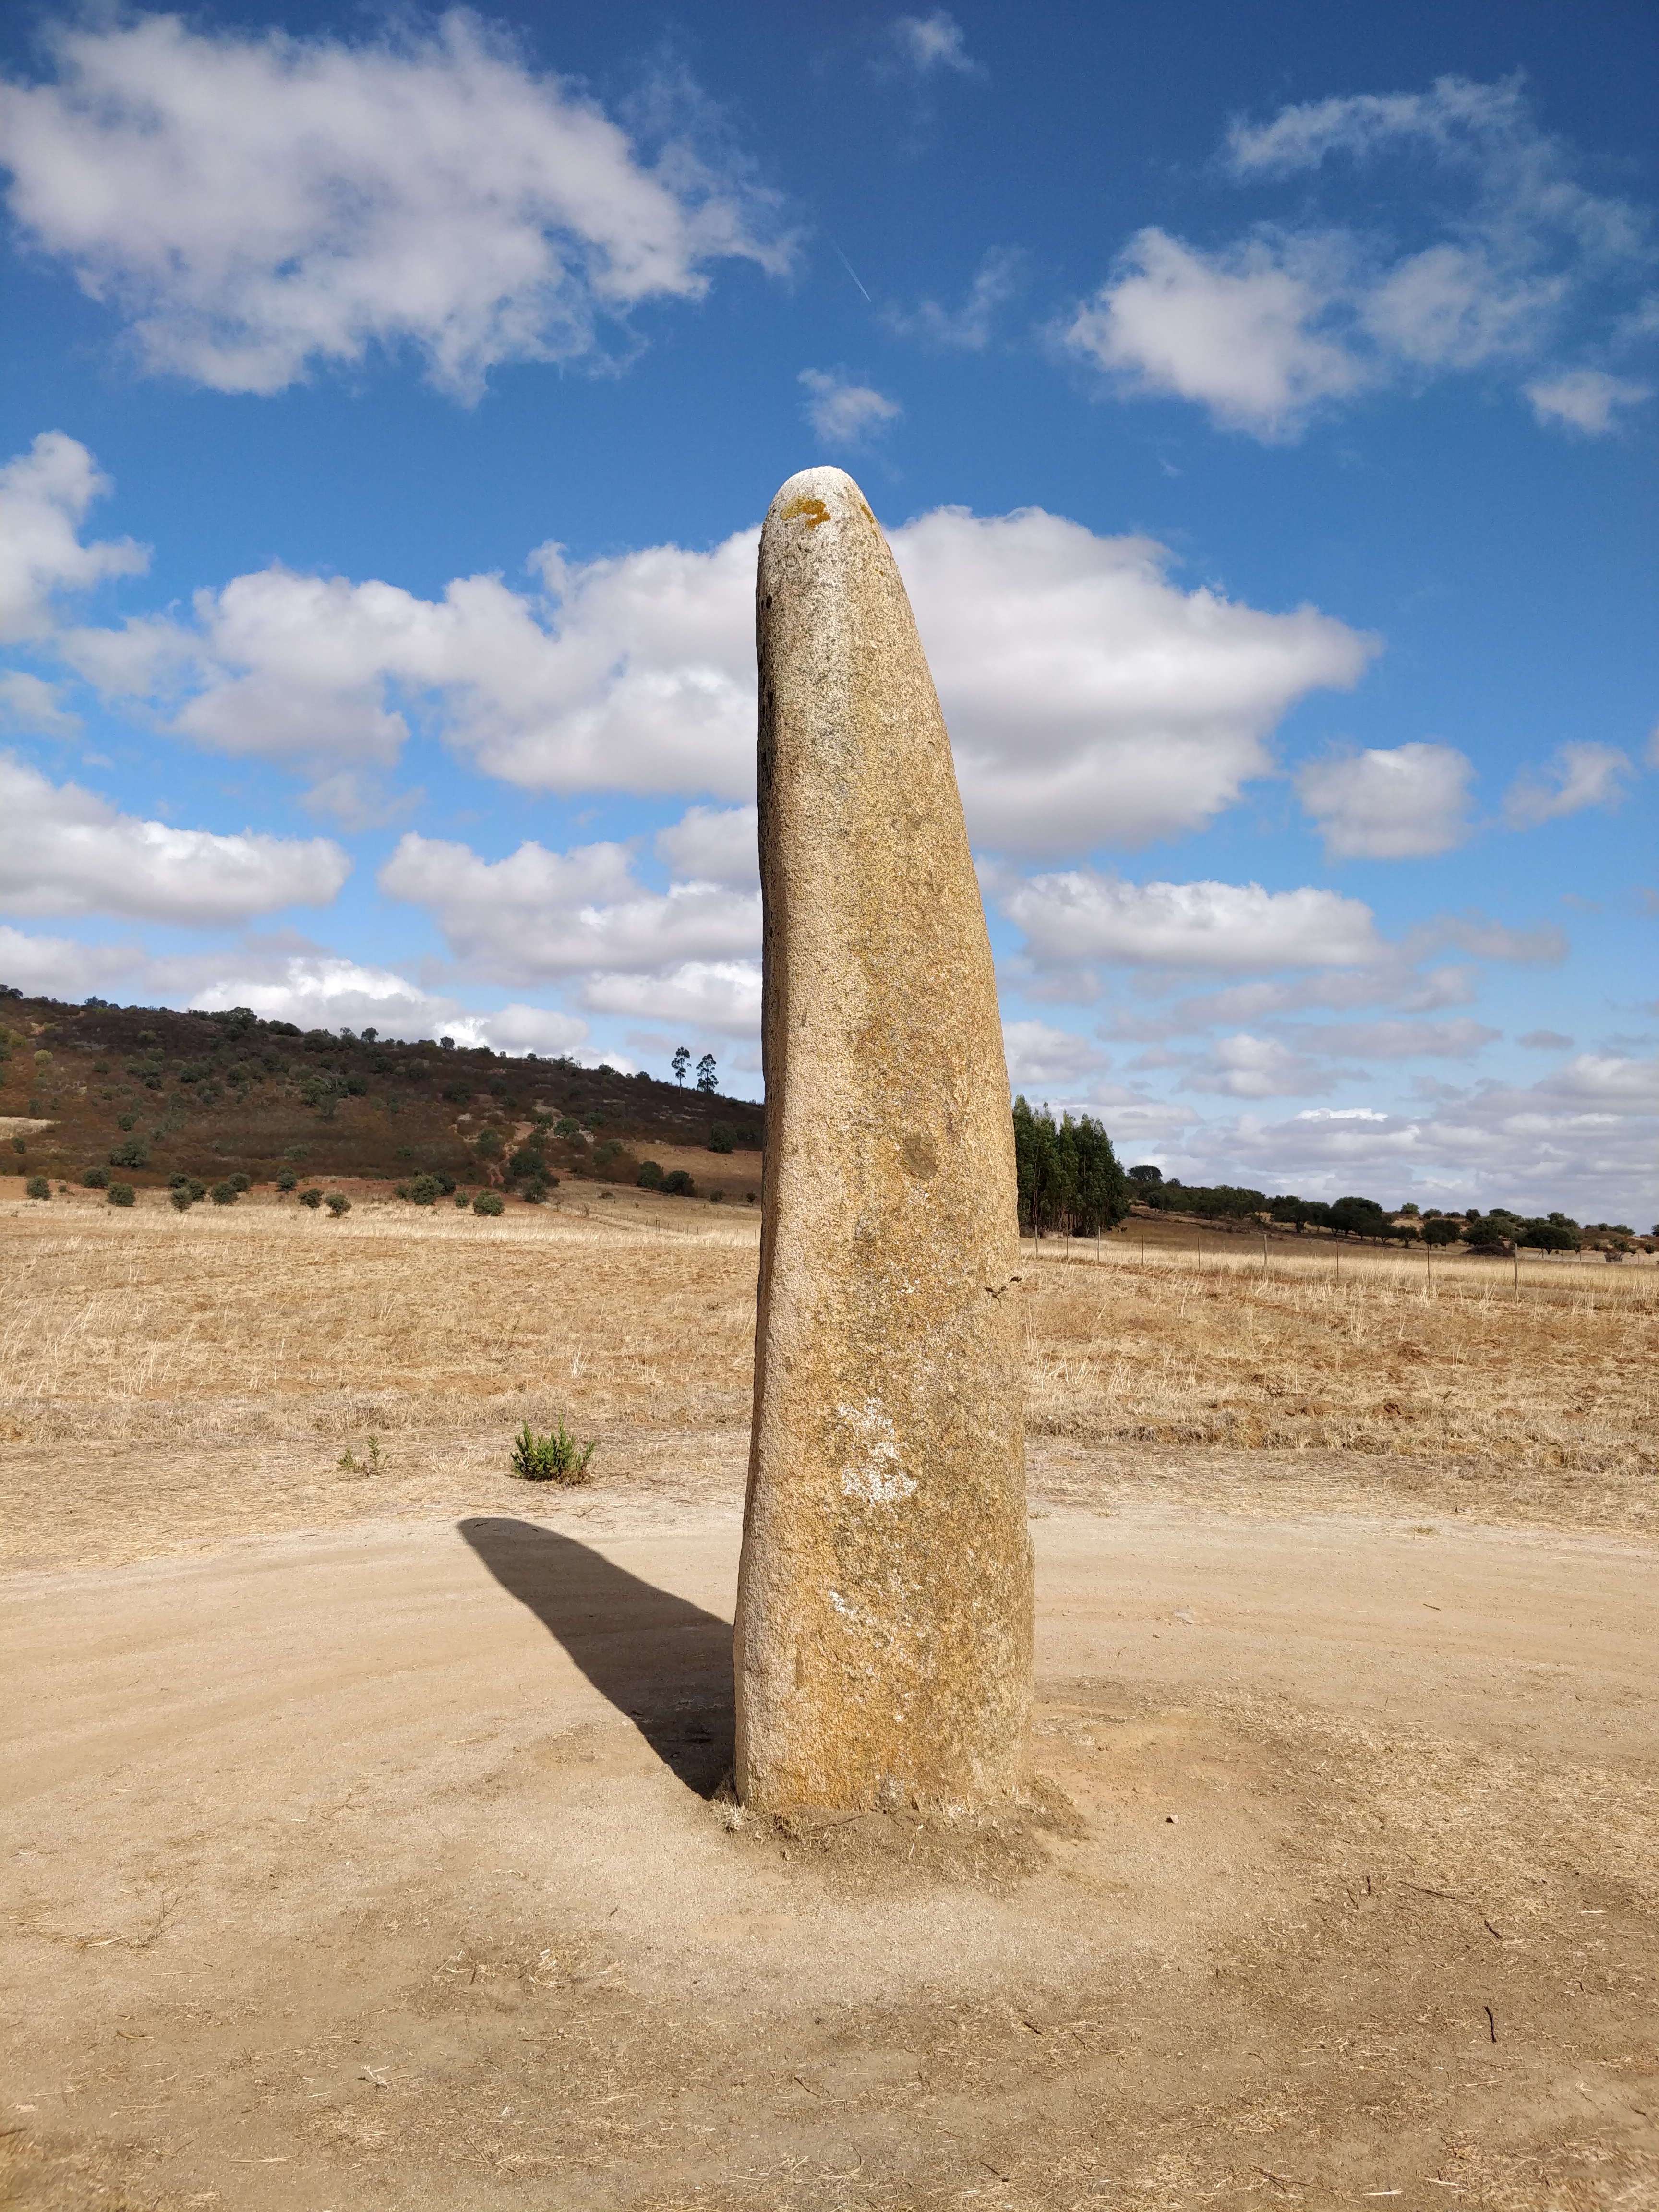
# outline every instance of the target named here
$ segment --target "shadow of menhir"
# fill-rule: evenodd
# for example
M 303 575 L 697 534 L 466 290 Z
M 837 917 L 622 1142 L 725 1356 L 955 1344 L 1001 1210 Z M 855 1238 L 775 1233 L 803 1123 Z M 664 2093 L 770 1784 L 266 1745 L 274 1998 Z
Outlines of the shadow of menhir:
M 646 1741 L 681 1781 L 704 1796 L 711 1796 L 732 1765 L 734 1739 L 732 1624 L 628 1572 L 591 1548 L 562 1534 L 514 1518 L 480 1516 L 459 1522 L 459 1532 L 496 1581 L 538 1619 L 596 1689 L 636 1724 Z

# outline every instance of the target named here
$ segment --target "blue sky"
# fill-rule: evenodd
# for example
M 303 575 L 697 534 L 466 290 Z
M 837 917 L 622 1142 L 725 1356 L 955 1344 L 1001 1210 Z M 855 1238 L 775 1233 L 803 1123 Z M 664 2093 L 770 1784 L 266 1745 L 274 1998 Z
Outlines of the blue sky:
M 459 14 L 213 6 L 192 15 L 9 10 L 3 477 L 0 975 L 58 996 L 252 1006 L 310 1024 L 453 1036 L 663 1072 L 677 1042 L 713 1050 L 732 1091 L 758 1091 L 751 605 L 755 531 L 779 482 L 822 460 L 853 470 L 890 533 L 940 690 L 986 891 L 1016 1085 L 1103 1118 L 1123 1153 L 1193 1181 L 1568 1211 L 1647 1226 L 1655 1213 L 1659 625 L 1654 622 L 1659 357 L 1659 22 L 1647 8 L 970 8 L 890 15 L 741 5 Z

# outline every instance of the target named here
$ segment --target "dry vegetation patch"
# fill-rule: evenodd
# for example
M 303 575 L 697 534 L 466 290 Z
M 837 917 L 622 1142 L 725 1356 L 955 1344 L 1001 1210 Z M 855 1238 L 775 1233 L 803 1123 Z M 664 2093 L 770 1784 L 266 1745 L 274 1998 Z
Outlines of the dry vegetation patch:
M 643 1498 L 735 1500 L 741 1489 L 750 1389 L 757 1222 L 704 1206 L 523 1209 L 490 1224 L 443 1206 L 428 1213 L 364 1200 L 343 1223 L 270 1200 L 180 1217 L 162 1207 L 13 1206 L 1 1212 L 0 1431 L 11 1466 L 10 1557 L 110 1559 L 291 1527 L 507 1502 L 512 1433 L 563 1419 L 599 1441 L 595 1478 Z M 1640 1528 L 1659 1522 L 1654 1398 L 1656 1279 L 1648 1270 L 1535 1265 L 1516 1293 L 1506 1267 L 1391 1260 L 1273 1249 L 1269 1261 L 1117 1243 L 1066 1263 L 1028 1249 L 1023 1285 L 1030 1368 L 1028 1430 L 1034 1498 L 1107 1504 L 1127 1486 L 1224 1504 L 1375 1507 L 1382 1492 L 1421 1495 L 1492 1516 Z M 364 1474 L 368 1436 L 381 1456 Z

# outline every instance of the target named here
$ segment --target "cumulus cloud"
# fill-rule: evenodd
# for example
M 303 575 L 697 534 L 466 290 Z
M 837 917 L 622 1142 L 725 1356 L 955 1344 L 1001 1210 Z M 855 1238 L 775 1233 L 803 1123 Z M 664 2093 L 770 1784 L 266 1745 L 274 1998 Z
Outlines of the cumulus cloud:
M 1241 1033 L 1217 1039 L 1199 1064 L 1186 1076 L 1183 1087 L 1200 1092 L 1211 1092 L 1243 1098 L 1319 1095 L 1334 1088 L 1344 1073 L 1313 1054 L 1297 1051 L 1279 1039 Z
M 1351 688 L 1379 643 L 1306 605 L 1285 615 L 1261 612 L 1202 587 L 1187 592 L 1169 580 L 1170 556 L 1150 539 L 1097 538 L 1081 526 L 1034 508 L 990 520 L 945 507 L 908 525 L 891 538 L 950 725 L 969 829 L 977 842 L 1007 852 L 1036 854 L 1109 844 L 1127 848 L 1198 828 L 1237 799 L 1243 784 L 1272 765 L 1267 739 L 1291 705 L 1315 688 Z
M 1012 1088 L 1050 1086 L 1071 1095 L 1079 1085 L 1108 1064 L 1106 1057 L 1090 1040 L 1040 1020 L 1027 1018 L 1003 1022 L 1003 1034 L 1009 1079 Z
M 1436 742 L 1412 742 L 1395 749 L 1376 750 L 1307 763 L 1294 780 L 1304 806 L 1321 830 L 1329 856 L 1394 859 L 1435 855 L 1456 847 L 1468 833 L 1467 808 L 1473 763 L 1458 750 Z
M 583 1005 L 596 1012 L 685 1024 L 702 1030 L 751 1039 L 759 1034 L 763 973 L 758 961 L 688 961 L 656 974 L 597 974 L 586 979 L 580 994 Z
M 1278 1123 L 1247 1117 L 1189 1131 L 1172 1156 L 1174 1171 L 1192 1181 L 1228 1181 L 1328 1199 L 1358 1188 L 1394 1204 L 1409 1195 L 1419 1203 L 1504 1205 L 1527 1214 L 1560 1206 L 1581 1218 L 1653 1218 L 1652 1160 L 1659 1134 L 1659 1063 L 1622 1055 L 1585 1054 L 1561 1065 L 1531 1086 L 1488 1080 L 1465 1089 L 1438 1089 L 1419 1112 L 1395 1113 L 1371 1107 L 1309 1109 Z
M 519 593 L 492 575 L 455 580 L 434 601 L 390 585 L 264 570 L 198 593 L 188 618 L 164 616 L 61 632 L 53 649 L 105 698 L 134 701 L 172 732 L 221 750 L 276 760 L 319 778 L 319 800 L 394 763 L 418 714 L 488 773 L 530 789 L 698 793 L 737 801 L 752 793 L 756 714 L 752 599 L 757 532 L 750 529 L 707 552 L 667 545 L 580 564 L 548 545 L 533 557 L 542 591 Z M 1310 606 L 1274 614 L 1170 580 L 1170 556 L 1150 539 L 1103 537 L 1037 508 L 986 520 L 947 507 L 891 533 L 951 731 L 970 830 L 981 842 L 1028 855 L 1129 846 L 1200 828 L 1273 763 L 1267 741 L 1285 713 L 1313 689 L 1354 684 L 1380 644 Z
M 965 76 L 983 75 L 981 69 L 967 52 L 963 28 L 951 14 L 941 8 L 925 18 L 909 15 L 896 16 L 888 27 L 890 40 L 902 58 L 918 77 L 925 78 L 941 70 Z
M 686 963 L 753 956 L 761 941 L 759 893 L 705 881 L 672 883 L 665 894 L 649 891 L 634 877 L 629 848 L 602 842 L 561 854 L 530 842 L 501 861 L 485 861 L 465 845 L 409 833 L 379 873 L 380 886 L 390 896 L 420 905 L 431 913 L 454 955 L 477 974 L 505 981 L 544 981 L 576 975 L 662 973 Z
M 1065 347 L 1094 360 L 1125 392 L 1180 397 L 1202 404 L 1223 424 L 1273 440 L 1297 433 L 1320 402 L 1352 394 L 1370 380 L 1366 365 L 1318 327 L 1340 286 L 1331 270 L 1328 243 L 1249 240 L 1218 254 L 1206 254 L 1150 226 L 1125 247 L 1112 280 L 1079 307 L 1060 336 Z
M 903 412 L 900 405 L 872 387 L 852 383 L 842 371 L 826 372 L 810 368 L 800 372 L 799 380 L 809 395 L 804 412 L 813 430 L 826 442 L 843 446 L 858 446 Z
M 490 368 L 512 360 L 572 361 L 596 352 L 603 323 L 650 299 L 701 299 L 712 263 L 735 256 L 781 272 L 793 255 L 774 200 L 730 161 L 710 163 L 684 137 L 648 160 L 595 103 L 556 77 L 538 75 L 468 11 L 452 9 L 428 36 L 388 34 L 371 43 L 228 31 L 199 33 L 169 14 L 56 31 L 52 81 L 10 88 L 8 145 L 13 216 L 33 244 L 71 264 L 84 291 L 122 312 L 143 362 L 224 392 L 275 392 L 319 362 L 357 362 L 373 344 L 415 348 L 435 386 L 464 400 L 476 397 Z
M 336 898 L 351 864 L 338 845 L 324 839 L 301 841 L 252 833 L 228 836 L 122 815 L 107 801 L 74 784 L 57 786 L 24 763 L 0 757 L 0 904 L 17 915 L 76 916 L 100 914 L 200 927 L 240 922 L 293 905 L 325 905 Z
M 998 890 L 997 905 L 1024 933 L 1026 957 L 1039 966 L 1085 970 L 1097 964 L 1221 972 L 1257 969 L 1346 967 L 1374 962 L 1384 951 L 1370 908 L 1358 901 L 1316 886 L 1273 893 L 1255 884 L 1153 882 L 1139 886 L 1087 868 L 1012 881 Z
M 383 1036 L 412 1038 L 441 1036 L 511 1053 L 568 1054 L 589 1065 L 603 1056 L 588 1044 L 589 1024 L 574 1013 L 517 1003 L 491 1010 L 471 1009 L 453 995 L 430 991 L 398 972 L 288 939 L 251 939 L 232 950 L 155 956 L 141 943 L 90 945 L 0 926 L 0 976 L 21 989 L 67 1000 L 121 992 L 132 1005 L 168 1005 L 207 1011 L 240 1004 L 269 1019 L 289 1020 L 307 1028 L 376 1027 Z
M 1592 742 L 1574 742 L 1561 745 L 1541 771 L 1528 769 L 1518 776 L 1504 799 L 1504 817 L 1512 828 L 1533 827 L 1592 807 L 1614 810 L 1625 798 L 1625 780 L 1634 772 L 1632 762 L 1621 749 Z
M 149 550 L 128 539 L 82 544 L 78 531 L 93 501 L 112 489 L 82 444 L 53 430 L 37 435 L 30 450 L 0 467 L 0 641 L 30 641 L 48 635 L 54 625 L 53 598 L 61 592 L 86 590 L 107 577 L 142 573 L 149 565 Z
M 1237 121 L 1226 143 L 1234 181 L 1251 185 L 1309 175 L 1338 157 L 1360 164 L 1391 157 L 1439 171 L 1443 233 L 1389 259 L 1354 231 L 1304 218 L 1301 228 L 1259 224 L 1244 238 L 1208 252 L 1152 227 L 1129 241 L 1109 279 L 1059 331 L 1063 344 L 1101 368 L 1121 392 L 1176 396 L 1205 406 L 1218 423 L 1270 440 L 1297 436 L 1313 415 L 1373 386 L 1535 360 L 1596 286 L 1635 282 L 1651 258 L 1647 220 L 1623 200 L 1592 194 L 1577 182 L 1571 150 L 1538 129 L 1516 81 L 1489 86 L 1445 77 L 1426 93 L 1336 98 L 1287 108 L 1264 125 Z M 1648 396 L 1647 388 L 1595 370 L 1571 370 L 1526 385 L 1535 414 L 1601 433 L 1616 407 Z M 1610 339 L 1638 336 L 1639 319 L 1626 317 Z
M 754 805 L 721 809 L 699 805 L 690 808 L 678 822 L 658 833 L 653 843 L 656 854 L 681 881 L 721 884 L 747 891 L 758 886 L 757 809 Z
M 0 672 L 0 723 L 30 734 L 54 738 L 70 737 L 81 728 L 80 718 L 62 707 L 59 688 L 27 672 L 15 670 Z M 3 518 L 0 518 L 0 529 L 3 529 Z

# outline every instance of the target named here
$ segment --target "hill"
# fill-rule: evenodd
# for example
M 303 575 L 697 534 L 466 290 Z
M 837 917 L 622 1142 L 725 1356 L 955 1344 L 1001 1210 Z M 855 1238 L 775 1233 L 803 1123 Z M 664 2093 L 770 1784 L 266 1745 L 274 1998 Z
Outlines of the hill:
M 9 993 L 0 1012 L 0 1117 L 13 1170 L 76 1182 L 90 1169 L 105 1169 L 136 1188 L 164 1184 L 181 1172 L 213 1183 L 240 1172 L 262 1183 L 290 1169 L 306 1178 L 407 1179 L 422 1174 L 477 1183 L 503 1181 L 503 1162 L 526 1123 L 534 1126 L 547 1168 L 556 1176 L 631 1177 L 636 1153 L 651 1145 L 706 1148 L 723 1122 L 738 1150 L 760 1148 L 764 1110 L 759 1103 L 562 1059 L 518 1056 L 425 1040 L 413 1042 L 262 1019 L 245 1007 L 208 1012 L 61 1002 Z

